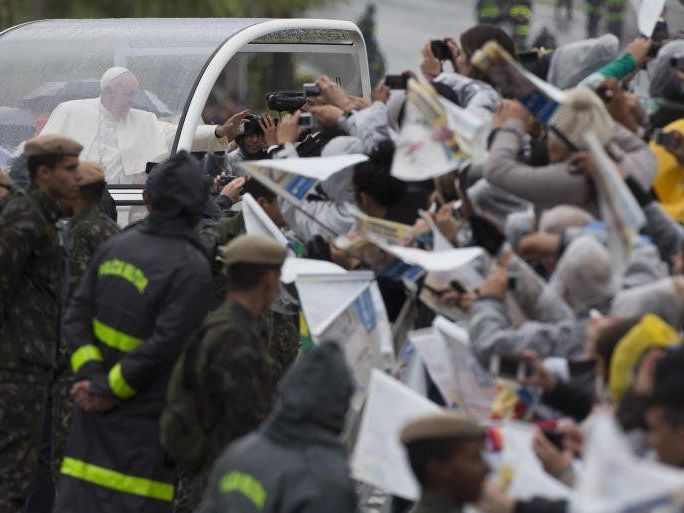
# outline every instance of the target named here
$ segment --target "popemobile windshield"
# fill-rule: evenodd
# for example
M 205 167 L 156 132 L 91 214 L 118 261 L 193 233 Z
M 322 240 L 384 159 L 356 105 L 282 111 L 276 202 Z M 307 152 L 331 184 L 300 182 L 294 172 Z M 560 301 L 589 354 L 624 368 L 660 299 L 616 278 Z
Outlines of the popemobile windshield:
M 162 19 L 43 20 L 12 27 L 0 33 L 0 160 L 0 166 L 7 166 L 20 154 L 25 140 L 42 132 L 66 131 L 85 146 L 82 158 L 98 161 L 108 168 L 107 130 L 117 130 L 102 120 L 110 113 L 101 107 L 101 89 L 126 70 L 130 71 L 128 106 L 139 122 L 120 133 L 118 140 L 128 137 L 128 149 L 108 172 L 109 189 L 117 203 L 119 225 L 125 226 L 143 215 L 142 188 L 147 163 L 162 160 L 182 149 L 192 151 L 201 157 L 204 151 L 222 152 L 212 139 L 213 127 L 226 121 L 229 116 L 244 109 L 259 113 L 267 110 L 266 95 L 278 91 L 301 91 L 302 85 L 326 74 L 352 95 L 370 97 L 368 64 L 363 37 L 353 22 L 309 19 Z

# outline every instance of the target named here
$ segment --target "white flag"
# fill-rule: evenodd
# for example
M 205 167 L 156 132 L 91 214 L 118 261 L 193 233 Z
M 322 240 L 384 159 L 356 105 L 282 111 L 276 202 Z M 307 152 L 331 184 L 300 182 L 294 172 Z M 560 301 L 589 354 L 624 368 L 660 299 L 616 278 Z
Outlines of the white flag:
M 262 183 L 277 194 L 292 204 L 299 204 L 311 191 L 319 181 L 323 181 L 342 170 L 368 160 L 368 156 L 356 154 L 325 157 L 317 157 L 247 161 L 241 162 L 240 166 L 252 177 Z
M 344 349 L 346 358 L 357 385 L 357 393 L 351 405 L 356 409 L 360 408 L 370 378 L 371 370 L 375 368 L 388 368 L 394 364 L 394 353 L 390 325 L 382 298 L 373 273 L 364 270 L 342 274 L 312 275 L 299 275 L 295 282 L 303 312 L 313 341 L 318 344 L 327 341 L 335 341 Z
M 607 409 L 596 413 L 591 419 L 587 443 L 584 450 L 585 458 L 585 465 L 576 485 L 576 497 L 573 503 L 573 512 L 582 513 L 613 513 L 645 511 L 681 511 L 681 505 L 677 504 L 684 489 L 684 471 L 676 468 L 639 458 L 631 452 L 626 437 L 617 424 L 613 414 Z
M 404 448 L 399 439 L 400 432 L 407 423 L 417 417 L 441 411 L 439 407 L 399 382 L 380 371 L 374 370 L 371 377 L 368 395 L 361 422 L 358 437 L 351 460 L 351 467 L 354 478 L 377 487 L 389 493 L 411 500 L 416 500 L 420 492 L 420 488 L 414 477 L 409 465 Z
M 286 247 L 288 243 L 287 239 L 249 192 L 242 196 L 242 209 L 246 232 L 252 235 L 261 235 L 275 240 Z

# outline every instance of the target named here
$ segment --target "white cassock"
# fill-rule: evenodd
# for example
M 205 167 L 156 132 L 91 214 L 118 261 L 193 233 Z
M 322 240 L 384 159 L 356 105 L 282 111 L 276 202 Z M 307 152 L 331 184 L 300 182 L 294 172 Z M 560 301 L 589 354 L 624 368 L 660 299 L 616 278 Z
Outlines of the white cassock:
M 99 98 L 64 101 L 55 108 L 40 134 L 45 135 L 57 134 L 69 137 L 80 143 L 84 148 L 80 158 L 100 163 L 105 168 L 107 182 L 111 184 L 142 183 L 147 162 L 160 162 L 169 157 L 178 125 L 158 120 L 156 114 L 131 108 L 125 118 L 117 119 L 103 106 Z M 201 125 L 197 129 L 192 151 L 225 151 L 228 145 L 227 138 L 217 138 L 214 133 L 215 126 Z

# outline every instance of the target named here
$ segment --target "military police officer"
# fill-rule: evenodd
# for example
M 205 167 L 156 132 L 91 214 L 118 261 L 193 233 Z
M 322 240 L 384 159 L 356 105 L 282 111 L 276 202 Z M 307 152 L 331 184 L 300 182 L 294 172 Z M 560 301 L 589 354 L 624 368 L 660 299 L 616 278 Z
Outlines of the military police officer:
M 112 236 L 120 232 L 120 228 L 110 217 L 105 214 L 99 206 L 100 201 L 106 186 L 104 168 L 95 162 L 81 161 L 77 171 L 80 178 L 79 192 L 73 206 L 73 216 L 69 225 L 68 249 L 69 261 L 69 292 L 74 293 L 87 269 L 93 256 L 100 245 Z
M 228 295 L 225 303 L 208 316 L 203 326 L 203 335 L 197 347 L 190 346 L 195 354 L 185 354 L 177 364 L 169 389 L 167 409 L 161 424 L 176 422 L 174 415 L 166 415 L 172 410 L 174 401 L 182 395 L 182 376 L 189 371 L 197 383 L 198 421 L 206 430 L 206 441 L 204 453 L 197 470 L 185 476 L 181 487 L 185 488 L 180 506 L 181 511 L 194 511 L 206 486 L 212 465 L 228 443 L 254 429 L 269 413 L 273 404 L 276 382 L 273 370 L 273 361 L 268 353 L 265 338 L 261 332 L 259 317 L 268 311 L 280 290 L 280 271 L 287 254 L 286 248 L 269 238 L 253 235 L 240 235 L 223 248 L 222 254 L 228 276 Z
M 277 311 L 273 308 L 261 315 L 261 321 L 267 332 L 267 344 L 269 353 L 275 361 L 276 367 L 275 372 L 278 377 L 282 376 L 298 353 L 300 340 L 297 315 L 289 313 L 281 309 Z M 246 232 L 243 212 L 239 212 L 236 216 L 225 218 L 200 230 L 200 236 L 213 254 L 220 252 L 219 248 L 227 244 L 238 236 Z M 278 228 L 283 228 L 285 223 L 276 194 L 256 180 L 250 179 L 246 183 L 243 189 L 243 193 L 250 193 L 259 205 Z M 213 269 L 216 307 L 224 301 L 226 293 L 225 278 L 222 266 L 219 262 Z
M 31 182 L 27 193 L 13 192 L 4 206 L 0 218 L 0 426 L 0 512 L 15 512 L 23 509 L 26 491 L 34 469 L 44 407 L 46 403 L 51 372 L 55 368 L 60 329 L 61 300 L 64 284 L 62 279 L 64 258 L 56 223 L 60 216 L 60 202 L 72 202 L 78 192 L 78 158 L 83 146 L 70 139 L 57 136 L 40 136 L 27 141 L 25 148 Z
M 69 295 L 74 294 L 96 251 L 104 241 L 121 231 L 120 227 L 104 212 L 99 205 L 106 186 L 104 168 L 95 162 L 81 161 L 77 171 L 80 181 L 79 191 L 72 205 L 73 216 L 67 228 L 66 247 L 68 261 Z M 58 370 L 55 383 L 52 388 L 52 398 L 53 412 L 52 429 L 53 433 L 52 442 L 53 476 L 57 479 L 73 405 L 69 396 L 72 380 L 72 375 L 65 357 L 63 344 L 60 353 L 62 365 Z
M 411 421 L 402 429 L 400 440 L 406 449 L 409 462 L 414 474 L 422 489 L 421 497 L 410 513 L 453 513 L 460 512 L 466 504 L 475 502 L 479 499 L 489 468 L 482 455 L 486 432 L 474 422 L 463 415 L 450 412 L 441 412 L 416 418 Z

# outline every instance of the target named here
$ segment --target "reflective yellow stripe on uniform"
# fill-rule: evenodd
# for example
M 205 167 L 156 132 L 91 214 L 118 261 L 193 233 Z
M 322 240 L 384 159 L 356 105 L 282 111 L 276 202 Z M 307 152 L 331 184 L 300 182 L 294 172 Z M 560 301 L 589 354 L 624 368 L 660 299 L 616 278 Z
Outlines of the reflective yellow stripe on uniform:
M 246 473 L 233 471 L 222 476 L 219 486 L 221 493 L 226 493 L 234 491 L 240 493 L 252 501 L 258 509 L 262 509 L 266 502 L 267 494 L 262 484 L 255 478 L 251 475 Z
M 131 336 L 107 325 L 93 318 L 92 324 L 95 337 L 100 341 L 113 348 L 123 352 L 130 352 L 137 348 L 142 343 L 142 339 Z
M 126 493 L 143 497 L 165 501 L 172 501 L 174 496 L 174 488 L 172 484 L 147 479 L 128 475 L 112 470 L 69 457 L 64 457 L 60 472 L 65 475 L 107 488 Z
M 135 395 L 137 392 L 123 377 L 120 364 L 116 364 L 109 372 L 108 377 L 109 386 L 117 397 L 121 399 L 128 399 Z
M 480 18 L 496 18 L 501 16 L 501 12 L 499 8 L 495 6 L 488 6 L 480 9 L 478 14 Z
M 523 16 L 528 19 L 532 17 L 532 12 L 530 8 L 526 6 L 522 5 L 518 5 L 512 7 L 509 13 L 511 17 Z
M 91 344 L 88 344 L 80 347 L 77 351 L 75 351 L 71 358 L 72 371 L 75 373 L 85 364 L 90 361 L 102 361 L 103 357 L 98 347 Z

